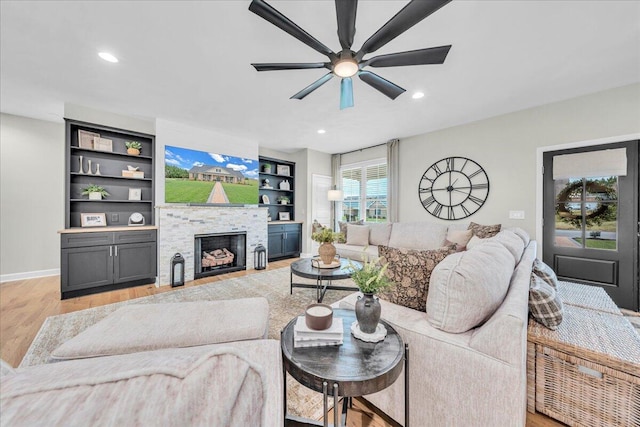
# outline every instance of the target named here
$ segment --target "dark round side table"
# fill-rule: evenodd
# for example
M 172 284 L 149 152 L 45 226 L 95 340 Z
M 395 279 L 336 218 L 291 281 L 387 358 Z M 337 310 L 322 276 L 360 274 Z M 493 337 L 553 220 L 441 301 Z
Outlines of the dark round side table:
M 395 382 L 401 373 L 403 366 L 405 370 L 405 427 L 409 425 L 409 408 L 408 347 L 393 327 L 383 320 L 379 321 L 387 328 L 387 335 L 383 341 L 372 343 L 359 340 L 350 333 L 351 324 L 356 321 L 354 310 L 334 309 L 334 319 L 338 317 L 343 318 L 343 344 L 339 346 L 312 347 L 294 348 L 294 328 L 297 318 L 292 319 L 281 332 L 281 344 L 285 377 L 285 400 L 284 404 L 286 416 L 286 372 L 307 388 L 323 393 L 324 403 L 324 427 L 328 426 L 328 396 L 332 395 L 334 403 L 334 426 L 340 426 L 346 417 L 347 405 L 351 397 L 363 396 L 383 390 Z M 337 407 L 338 400 L 341 395 L 344 399 L 341 418 Z M 320 425 L 309 420 L 305 425 Z M 301 425 L 300 420 L 296 418 L 296 425 Z
M 290 294 L 294 287 L 309 288 L 315 288 L 317 292 L 317 302 L 321 303 L 327 290 L 349 290 L 358 291 L 357 287 L 350 287 L 333 285 L 333 281 L 347 279 L 351 278 L 351 269 L 349 263 L 351 262 L 355 268 L 362 269 L 362 263 L 355 261 L 350 261 L 345 258 L 340 258 L 340 267 L 332 268 L 317 268 L 312 265 L 312 259 L 304 258 L 293 262 L 290 266 Z M 294 275 L 305 278 L 316 280 L 316 284 L 294 283 L 293 278 Z

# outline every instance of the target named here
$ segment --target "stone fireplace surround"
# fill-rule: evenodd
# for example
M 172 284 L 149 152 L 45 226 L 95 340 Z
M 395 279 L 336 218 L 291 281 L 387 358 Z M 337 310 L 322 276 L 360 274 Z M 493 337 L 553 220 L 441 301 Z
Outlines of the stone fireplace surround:
M 254 268 L 254 251 L 258 243 L 267 246 L 268 231 L 267 226 L 267 209 L 249 205 L 238 207 L 193 206 L 178 204 L 157 206 L 158 244 L 158 285 L 170 285 L 170 267 L 171 259 L 175 253 L 180 253 L 185 259 L 185 281 L 191 281 L 194 277 L 194 236 L 198 234 L 240 232 L 246 232 L 246 266 L 247 270 Z

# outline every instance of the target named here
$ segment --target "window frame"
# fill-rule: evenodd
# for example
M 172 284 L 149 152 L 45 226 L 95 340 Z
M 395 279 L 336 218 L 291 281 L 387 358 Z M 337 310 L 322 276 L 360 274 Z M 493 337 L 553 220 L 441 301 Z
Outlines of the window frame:
M 367 223 L 367 216 L 366 212 L 367 208 L 367 201 L 368 201 L 366 192 L 367 184 L 367 168 L 378 166 L 384 166 L 386 170 L 387 187 L 385 189 L 385 200 L 387 208 L 387 214 L 385 220 L 376 222 L 388 223 L 388 182 L 389 176 L 388 171 L 389 169 L 387 159 L 384 157 L 364 161 L 346 164 L 341 165 L 339 170 L 340 188 L 343 192 L 345 200 L 344 200 L 336 205 L 336 216 L 340 222 L 343 220 L 343 216 L 346 194 L 344 183 L 344 172 L 348 170 L 360 169 L 360 174 L 361 174 L 358 205 L 358 218 L 356 221 L 362 220 Z

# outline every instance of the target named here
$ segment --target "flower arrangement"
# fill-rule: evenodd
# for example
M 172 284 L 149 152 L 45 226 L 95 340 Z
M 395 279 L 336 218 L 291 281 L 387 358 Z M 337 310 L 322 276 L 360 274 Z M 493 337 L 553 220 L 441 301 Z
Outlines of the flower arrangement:
M 330 243 L 330 244 L 339 239 L 343 236 L 342 233 L 337 233 L 328 228 L 324 227 L 318 231 L 311 234 L 311 239 L 319 243 Z
M 381 266 L 377 261 L 370 260 L 365 251 L 363 255 L 363 266 L 361 270 L 350 261 L 349 262 L 349 268 L 351 271 L 351 277 L 363 294 L 375 294 L 389 287 L 393 286 L 393 284 L 385 274 L 388 266 L 388 263 Z

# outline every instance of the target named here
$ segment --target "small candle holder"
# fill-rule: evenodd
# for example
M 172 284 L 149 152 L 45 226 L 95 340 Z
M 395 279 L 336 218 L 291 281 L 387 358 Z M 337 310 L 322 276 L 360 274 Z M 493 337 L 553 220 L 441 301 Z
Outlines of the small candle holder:
M 333 310 L 331 306 L 325 304 L 317 303 L 308 306 L 305 311 L 305 323 L 310 329 L 317 330 L 324 330 L 331 327 L 333 319 Z

